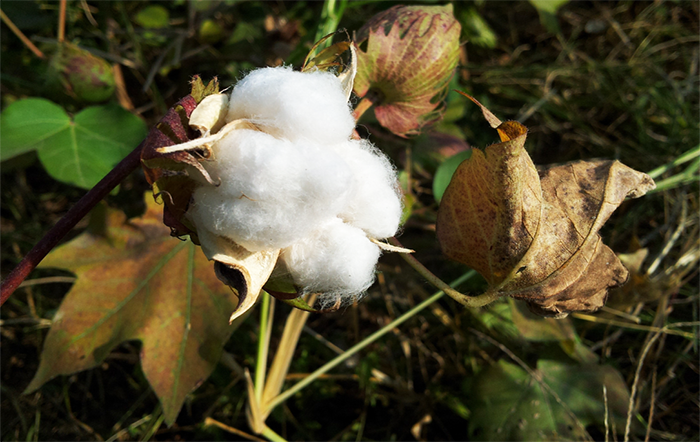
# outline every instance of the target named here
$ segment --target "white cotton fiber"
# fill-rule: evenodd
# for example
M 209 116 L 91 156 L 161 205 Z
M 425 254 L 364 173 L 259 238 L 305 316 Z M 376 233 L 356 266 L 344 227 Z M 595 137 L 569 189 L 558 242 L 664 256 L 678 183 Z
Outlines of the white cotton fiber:
M 340 145 L 336 146 L 334 150 L 343 158 L 352 171 L 355 181 L 355 185 L 348 204 L 339 215 L 344 221 L 364 230 L 368 236 L 375 238 L 386 238 L 395 235 L 399 225 L 402 212 L 401 195 L 398 184 L 395 171 L 388 158 L 368 141 L 364 140 L 351 140 Z
M 197 188 L 188 215 L 197 226 L 204 222 L 212 232 L 228 237 L 249 250 L 254 251 L 286 247 L 308 235 L 329 219 L 334 217 L 347 203 L 353 180 L 350 169 L 340 157 L 330 149 L 325 149 L 309 142 L 299 143 L 278 139 L 265 133 L 251 130 L 236 130 L 215 144 L 214 159 L 202 163 L 212 177 L 222 182 L 218 187 L 204 185 Z
M 360 296 L 372 283 L 380 249 L 369 238 L 380 239 L 393 236 L 398 228 L 402 211 L 401 198 L 395 171 L 388 158 L 368 141 L 350 139 L 355 123 L 339 81 L 333 74 L 321 72 L 299 73 L 287 68 L 265 68 L 252 72 L 237 84 L 231 94 L 227 122 L 242 119 L 251 120 L 261 131 L 228 126 L 219 132 L 221 138 L 212 145 L 212 156 L 201 163 L 219 187 L 195 177 L 198 184 L 186 215 L 197 227 L 229 239 L 253 252 L 282 249 L 280 259 L 297 285 L 306 293 L 322 293 L 320 303 L 327 308 L 339 300 L 348 303 Z
M 293 141 L 308 139 L 326 145 L 349 139 L 355 124 L 339 79 L 330 72 L 296 72 L 287 67 L 257 69 L 236 84 L 231 94 L 229 112 L 227 116 L 228 122 L 238 119 L 250 119 L 270 134 Z
M 341 294 L 344 299 L 351 300 L 364 292 L 374 282 L 374 269 L 380 253 L 379 247 L 371 242 L 363 231 L 336 218 L 328 222 L 310 236 L 282 251 L 281 257 L 284 261 L 290 273 L 297 284 L 304 287 L 306 292 L 319 292 L 331 297 Z

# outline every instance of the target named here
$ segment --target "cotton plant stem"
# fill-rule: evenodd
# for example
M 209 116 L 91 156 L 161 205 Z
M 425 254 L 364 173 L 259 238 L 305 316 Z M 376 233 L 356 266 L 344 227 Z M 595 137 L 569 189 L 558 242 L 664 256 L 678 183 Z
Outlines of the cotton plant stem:
M 353 116 L 357 122 L 365 112 L 374 105 L 375 105 L 381 102 L 380 94 L 372 90 L 369 90 L 357 105 L 353 112 Z
M 272 410 L 267 405 L 270 401 L 280 394 L 290 367 L 301 333 L 310 314 L 309 312 L 294 308 L 287 318 L 282 336 L 276 350 L 273 362 L 268 373 L 262 396 L 261 405 L 264 420 Z M 317 295 L 312 295 L 307 299 L 308 305 L 313 305 Z
M 256 359 L 255 382 L 255 399 L 260 405 L 265 384 L 265 378 L 267 367 L 267 362 L 272 325 L 274 314 L 274 309 L 273 298 L 265 293 L 263 293 L 260 314 L 260 321 L 257 357 Z
M 29 274 L 75 225 L 88 214 L 90 210 L 131 173 L 140 166 L 140 158 L 144 143 L 143 142 L 119 163 L 96 185 L 81 198 L 44 236 L 24 257 L 2 282 L 0 289 L 0 306 L 4 304 L 17 287 L 24 281 Z
M 267 426 L 265 425 L 261 434 L 269 440 L 273 442 L 286 442 L 286 439 L 279 435 Z
M 445 292 L 441 290 L 384 327 L 374 333 L 340 355 L 327 363 L 293 386 L 272 400 L 267 406 L 270 411 L 310 384 L 324 374 L 345 361 L 364 348 L 377 340 L 414 316 L 424 309 L 444 296 Z M 470 270 L 452 283 L 451 286 L 456 286 L 466 281 L 474 276 L 477 272 Z
M 458 291 L 453 289 L 429 270 L 414 257 L 410 254 L 402 253 L 401 257 L 423 277 L 437 288 L 443 291 L 449 296 L 458 302 L 469 308 L 475 308 L 482 307 L 491 303 L 503 296 L 499 292 L 487 292 L 477 296 L 467 296 Z M 395 246 L 405 248 L 397 239 L 392 237 L 388 241 Z
M 22 42 L 25 46 L 31 50 L 36 56 L 42 59 L 45 58 L 45 54 L 34 45 L 26 36 L 9 18 L 0 8 L 0 17 L 2 20 L 10 29 Z

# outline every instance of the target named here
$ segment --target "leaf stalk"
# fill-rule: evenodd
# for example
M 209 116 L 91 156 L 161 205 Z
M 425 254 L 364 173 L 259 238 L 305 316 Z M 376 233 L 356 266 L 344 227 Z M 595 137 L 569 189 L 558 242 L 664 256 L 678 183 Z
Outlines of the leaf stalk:
M 449 296 L 458 302 L 469 308 L 477 308 L 485 306 L 493 302 L 502 297 L 502 294 L 496 291 L 489 291 L 477 296 L 468 296 L 454 289 L 435 275 L 414 257 L 412 255 L 402 253 L 401 256 L 408 264 L 429 282 Z M 399 247 L 405 247 L 395 238 L 393 237 L 388 240 L 393 245 Z

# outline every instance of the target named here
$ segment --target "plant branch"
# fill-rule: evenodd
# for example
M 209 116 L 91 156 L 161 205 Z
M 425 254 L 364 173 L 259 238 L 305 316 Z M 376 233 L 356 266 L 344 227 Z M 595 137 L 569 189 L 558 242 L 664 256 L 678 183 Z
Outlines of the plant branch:
M 469 296 L 451 288 L 450 286 L 435 275 L 422 264 L 414 257 L 410 254 L 401 253 L 401 257 L 423 277 L 437 288 L 443 291 L 449 296 L 458 302 L 469 308 L 475 308 L 482 307 L 489 304 L 502 297 L 501 293 L 488 291 L 478 296 Z M 405 248 L 396 238 L 393 237 L 388 240 L 393 246 Z
M 60 0 L 59 17 L 58 30 L 57 37 L 58 41 L 62 43 L 65 38 L 65 29 L 66 7 L 66 0 Z
M 435 294 L 390 323 L 363 340 L 337 357 L 330 361 L 290 388 L 272 400 L 266 405 L 270 411 L 285 401 L 318 378 L 335 367 L 394 329 L 445 295 L 445 291 L 440 291 Z M 473 270 L 470 270 L 452 283 L 452 286 L 459 285 L 472 277 L 477 273 Z
M 24 34 L 9 18 L 0 8 L 0 17 L 2 20 L 10 29 L 22 42 L 28 48 L 39 58 L 45 58 L 45 54 L 32 43 Z
M 24 257 L 2 282 L 0 289 L 0 306 L 4 304 L 17 287 L 24 281 L 29 274 L 75 225 L 88 214 L 90 210 L 132 172 L 140 166 L 140 158 L 144 143 L 143 142 L 119 163 L 99 182 L 78 201 L 44 236 Z

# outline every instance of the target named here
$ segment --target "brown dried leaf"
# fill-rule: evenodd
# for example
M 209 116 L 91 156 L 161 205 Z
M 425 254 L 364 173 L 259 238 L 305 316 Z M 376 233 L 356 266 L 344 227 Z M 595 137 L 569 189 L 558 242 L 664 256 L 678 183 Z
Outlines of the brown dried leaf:
M 582 161 L 536 169 L 524 147 L 527 129 L 517 122 L 502 122 L 475 100 L 469 97 L 482 108 L 485 117 L 498 132 L 502 142 L 488 147 L 483 151 L 474 149 L 471 157 L 459 166 L 443 197 L 438 215 L 437 228 L 438 238 L 446 255 L 475 269 L 485 277 L 490 286 L 490 291 L 528 301 L 530 308 L 539 315 L 561 317 L 572 311 L 589 311 L 599 309 L 606 300 L 608 289 L 621 285 L 627 280 L 628 272 L 609 248 L 603 244 L 598 231 L 616 208 L 628 197 L 637 198 L 656 186 L 651 178 L 616 161 Z

